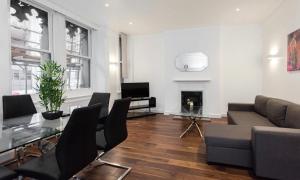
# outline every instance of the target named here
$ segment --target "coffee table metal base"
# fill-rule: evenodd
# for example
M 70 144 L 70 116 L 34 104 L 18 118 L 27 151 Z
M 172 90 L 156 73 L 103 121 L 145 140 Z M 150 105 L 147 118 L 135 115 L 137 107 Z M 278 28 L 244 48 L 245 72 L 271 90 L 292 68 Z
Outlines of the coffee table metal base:
M 203 135 L 201 130 L 199 126 L 195 117 L 189 117 L 189 118 L 191 121 L 191 123 L 188 127 L 180 136 L 181 139 L 188 131 L 189 131 L 194 127 L 196 127 L 199 133 L 201 138 L 203 138 Z

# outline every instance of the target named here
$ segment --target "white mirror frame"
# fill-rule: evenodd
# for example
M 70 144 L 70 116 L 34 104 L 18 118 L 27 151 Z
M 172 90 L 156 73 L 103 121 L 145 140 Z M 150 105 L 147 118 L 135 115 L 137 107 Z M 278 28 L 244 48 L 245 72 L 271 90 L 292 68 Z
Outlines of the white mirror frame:
M 205 54 L 201 52 L 195 52 L 193 53 L 185 53 L 180 55 L 176 57 L 175 61 L 175 65 L 176 67 L 179 71 L 188 72 L 200 72 L 204 70 L 208 67 L 208 56 Z

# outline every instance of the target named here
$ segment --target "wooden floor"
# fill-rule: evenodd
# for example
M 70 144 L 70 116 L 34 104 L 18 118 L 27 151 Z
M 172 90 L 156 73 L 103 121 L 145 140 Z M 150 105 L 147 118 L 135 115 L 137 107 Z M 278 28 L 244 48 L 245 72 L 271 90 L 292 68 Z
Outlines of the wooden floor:
M 141 118 L 128 121 L 128 129 L 129 135 L 126 141 L 113 150 L 106 154 L 102 159 L 133 167 L 131 173 L 124 179 L 131 180 L 136 179 L 140 180 L 155 179 L 184 179 L 188 180 L 199 179 L 226 179 L 231 180 L 236 179 L 240 180 L 245 179 L 257 179 L 252 172 L 245 169 L 227 166 L 217 165 L 210 165 L 206 164 L 205 155 L 205 146 L 203 141 L 195 129 L 191 132 L 181 139 L 179 137 L 181 133 L 187 126 L 188 120 L 178 119 L 173 119 L 172 116 L 157 115 L 151 117 Z M 100 166 L 92 169 L 84 174 L 84 179 L 98 180 L 101 179 L 115 179 L 124 171 L 122 170 L 106 166 Z M 214 120 L 210 123 L 226 123 L 226 119 L 218 120 Z

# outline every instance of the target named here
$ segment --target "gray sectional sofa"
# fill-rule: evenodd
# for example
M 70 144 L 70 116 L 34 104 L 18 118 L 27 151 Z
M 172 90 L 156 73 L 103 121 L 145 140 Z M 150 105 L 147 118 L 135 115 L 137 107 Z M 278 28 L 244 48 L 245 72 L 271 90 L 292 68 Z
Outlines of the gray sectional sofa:
M 247 167 L 252 168 L 257 176 L 278 179 L 300 179 L 300 105 L 278 99 L 261 96 L 257 96 L 254 104 L 238 104 L 230 103 L 228 106 L 228 125 L 216 124 L 209 124 L 204 127 L 204 133 L 207 155 L 207 161 L 211 163 L 219 163 Z

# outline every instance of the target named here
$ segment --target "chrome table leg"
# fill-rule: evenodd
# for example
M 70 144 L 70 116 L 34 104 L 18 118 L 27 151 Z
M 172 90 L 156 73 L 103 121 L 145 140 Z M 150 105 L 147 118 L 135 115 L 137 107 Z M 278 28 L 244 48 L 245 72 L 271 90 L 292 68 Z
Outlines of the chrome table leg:
M 192 122 L 191 123 L 187 129 L 180 135 L 180 139 L 181 138 L 189 131 L 194 127 L 192 126 L 196 126 L 196 127 L 199 133 L 201 138 L 203 138 L 203 135 L 201 130 L 197 122 L 197 119 L 193 117 L 191 117 L 188 119 Z
M 192 127 L 193 127 L 194 123 L 193 121 L 189 126 L 180 136 L 181 139 Z
M 201 137 L 202 139 L 203 137 L 203 135 L 201 130 L 198 124 L 195 122 L 195 124 Z

